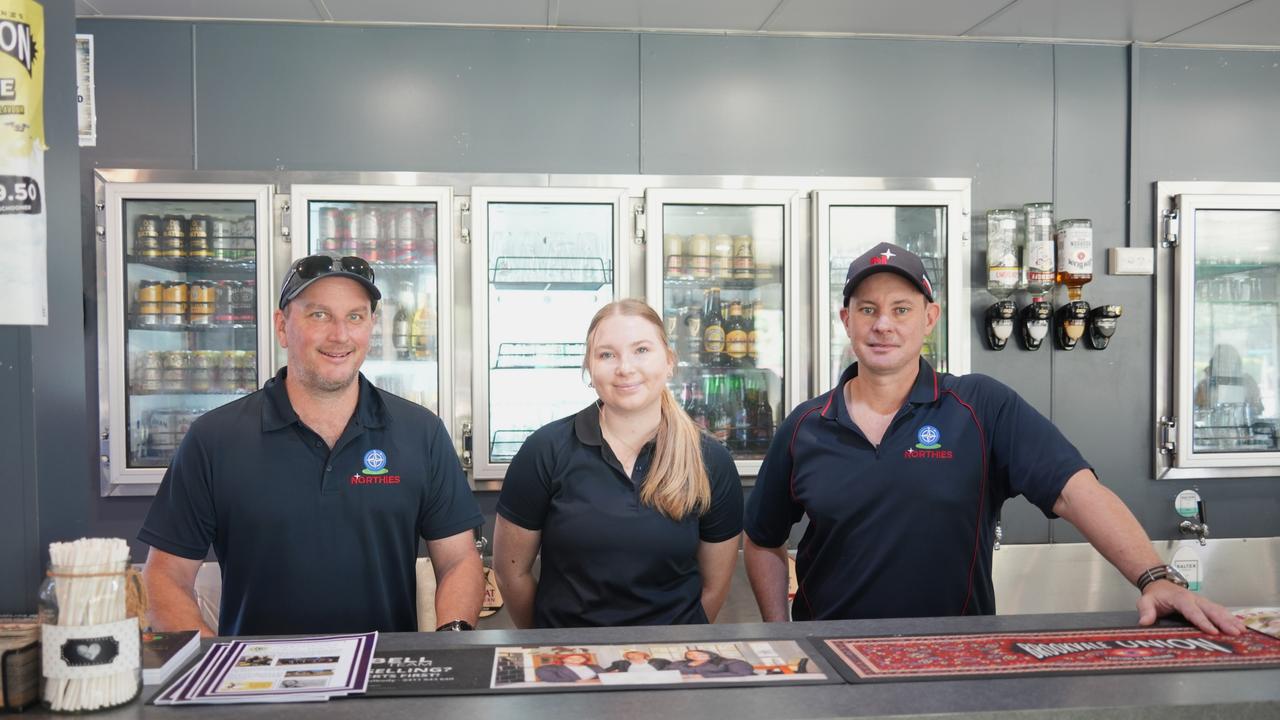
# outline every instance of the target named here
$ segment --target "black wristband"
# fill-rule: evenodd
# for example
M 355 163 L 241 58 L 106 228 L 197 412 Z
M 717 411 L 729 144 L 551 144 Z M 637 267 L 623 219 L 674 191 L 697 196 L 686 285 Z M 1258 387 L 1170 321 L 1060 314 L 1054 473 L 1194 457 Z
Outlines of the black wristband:
M 1137 579 L 1135 584 L 1141 593 L 1147 585 L 1158 580 L 1166 580 L 1180 587 L 1188 588 L 1189 584 L 1177 570 L 1171 566 L 1167 565 L 1158 565 L 1143 572 Z
M 475 629 L 474 626 L 465 620 L 457 619 L 442 625 L 436 628 L 436 632 L 447 631 L 471 631 Z

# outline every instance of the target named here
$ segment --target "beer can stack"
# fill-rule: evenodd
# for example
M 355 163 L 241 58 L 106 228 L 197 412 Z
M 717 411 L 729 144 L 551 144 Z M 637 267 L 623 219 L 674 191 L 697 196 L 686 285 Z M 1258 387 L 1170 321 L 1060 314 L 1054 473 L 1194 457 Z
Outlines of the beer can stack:
M 753 237 L 745 234 L 733 235 L 725 233 L 710 234 L 698 233 L 685 236 L 669 233 L 664 236 L 665 276 L 670 279 L 713 280 L 753 280 L 758 273 Z
M 242 280 L 209 280 L 175 281 L 142 280 L 137 283 L 134 295 L 133 326 L 145 329 L 174 329 L 254 325 L 256 320 L 256 279 Z
M 184 259 L 245 262 L 254 260 L 256 256 L 255 230 L 256 220 L 251 216 L 235 217 L 194 214 L 188 216 L 177 214 L 142 214 L 135 219 L 132 254 L 135 258 L 144 259 L 166 258 L 170 261 Z
M 363 203 L 354 206 L 324 205 L 318 209 L 314 226 L 315 247 L 322 252 L 338 255 L 360 257 L 371 263 L 414 265 L 434 262 L 436 238 L 436 209 L 434 204 Z
M 256 389 L 256 352 L 239 350 L 199 350 L 155 351 L 150 350 L 131 352 L 131 390 L 135 395 L 158 394 L 246 394 Z

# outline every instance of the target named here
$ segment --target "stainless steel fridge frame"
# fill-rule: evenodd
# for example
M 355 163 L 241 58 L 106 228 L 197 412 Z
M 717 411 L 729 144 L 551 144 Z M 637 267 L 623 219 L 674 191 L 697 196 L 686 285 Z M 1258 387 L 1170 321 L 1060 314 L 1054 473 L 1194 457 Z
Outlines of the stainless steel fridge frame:
M 289 228 L 291 261 L 305 257 L 309 252 L 308 203 L 313 201 L 398 203 L 435 203 L 437 231 L 436 259 L 437 263 L 437 346 L 438 408 L 430 408 L 448 423 L 453 416 L 454 392 L 445 392 L 446 387 L 452 388 L 454 348 L 453 256 L 455 211 L 452 186 L 446 186 L 324 183 L 316 184 L 295 183 L 289 187 L 289 205 L 281 226 Z M 284 360 L 277 346 L 272 355 L 276 369 L 282 365 Z
M 1193 360 L 1196 226 L 1196 210 L 1280 210 L 1280 183 L 1256 182 L 1164 181 L 1155 183 L 1154 246 L 1156 252 L 1155 383 L 1153 466 L 1155 479 L 1197 479 L 1280 476 L 1280 451 L 1239 453 L 1192 452 L 1192 408 L 1195 383 Z
M 814 199 L 818 191 L 948 191 L 963 197 L 963 206 L 949 214 L 951 262 L 961 265 L 948 282 L 952 319 L 948 353 L 952 373 L 968 369 L 969 221 L 968 178 L 860 178 L 856 177 L 469 173 L 138 170 L 119 169 L 95 171 L 96 227 L 85 230 L 96 241 L 98 328 L 108 328 L 108 274 L 105 237 L 107 190 L 117 184 L 126 190 L 142 183 L 170 184 L 186 189 L 230 183 L 267 186 L 269 208 L 259 249 L 271 248 L 260 264 L 259 319 L 271 318 L 275 292 L 291 259 L 305 252 L 305 242 L 296 246 L 294 212 L 305 212 L 305 192 L 294 198 L 294 188 L 318 185 L 368 188 L 380 185 L 419 198 L 420 188 L 451 189 L 452 208 L 438 204 L 438 254 L 452 259 L 452 268 L 440 268 L 441 347 L 450 342 L 449 373 L 440 368 L 440 413 L 477 490 L 498 490 L 505 463 L 482 469 L 471 467 L 477 459 L 463 438 L 487 431 L 487 398 L 482 391 L 486 337 L 475 332 L 486 320 L 482 306 L 473 306 L 477 273 L 483 281 L 486 249 L 474 239 L 483 236 L 483 218 L 477 222 L 476 200 L 517 198 L 574 200 L 576 190 L 604 193 L 617 204 L 614 277 L 617 297 L 641 296 L 661 311 L 661 273 L 649 269 L 661 260 L 662 246 L 660 232 L 649 246 L 651 213 L 646 215 L 647 199 L 679 191 L 706 197 L 774 197 L 788 197 L 786 290 L 784 416 L 803 400 L 827 389 L 817 382 L 815 367 L 801 353 L 816 346 L 819 320 L 826 324 L 827 297 L 818 294 L 813 273 L 818 256 Z M 113 398 L 110 361 L 111 338 L 103 331 L 98 332 L 99 418 L 102 439 L 101 495 L 154 494 L 163 472 L 121 484 L 110 475 L 110 462 L 123 448 L 111 448 L 112 408 L 121 407 L 123 397 Z M 260 322 L 259 358 L 259 379 L 264 382 L 281 364 L 269 322 Z M 758 461 L 739 464 L 746 485 L 752 484 Z M 451 325 L 450 337 L 445 337 L 444 317 Z

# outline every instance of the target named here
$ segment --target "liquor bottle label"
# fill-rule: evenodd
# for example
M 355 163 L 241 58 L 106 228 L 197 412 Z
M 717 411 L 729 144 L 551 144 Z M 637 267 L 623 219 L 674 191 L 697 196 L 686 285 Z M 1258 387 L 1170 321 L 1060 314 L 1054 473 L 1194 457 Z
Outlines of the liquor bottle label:
M 1052 241 L 1047 239 L 1038 240 L 1027 243 L 1026 250 L 1026 266 L 1029 280 L 1036 281 L 1052 281 L 1054 276 L 1054 246 Z
M 1092 247 L 1093 241 L 1091 228 L 1069 228 L 1059 231 L 1058 267 L 1065 273 L 1079 275 L 1092 275 Z

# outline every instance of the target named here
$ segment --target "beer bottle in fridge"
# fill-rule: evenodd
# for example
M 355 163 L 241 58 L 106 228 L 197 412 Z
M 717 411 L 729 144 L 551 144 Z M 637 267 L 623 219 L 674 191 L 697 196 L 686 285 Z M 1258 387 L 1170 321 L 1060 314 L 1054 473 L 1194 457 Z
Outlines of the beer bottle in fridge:
M 730 303 L 728 319 L 724 327 L 725 331 L 725 353 L 728 358 L 728 365 L 736 367 L 747 367 L 748 341 L 748 332 L 744 321 L 742 304 L 737 301 Z
M 720 296 L 720 288 L 712 288 L 708 291 L 707 304 L 703 319 L 703 334 L 702 361 L 704 366 L 713 367 L 723 367 L 725 363 L 725 331 Z
M 411 340 L 411 325 L 413 309 L 413 293 L 411 284 L 406 281 L 401 284 L 400 295 L 392 325 L 392 341 L 396 351 L 396 357 L 400 360 L 406 360 L 410 358 L 412 353 Z
M 754 422 L 751 435 L 753 449 L 757 452 L 763 453 L 767 451 L 775 431 L 773 409 L 769 399 L 767 388 L 762 386 L 757 395 L 754 416 Z
M 749 367 L 755 367 L 758 363 L 758 334 L 756 328 L 756 318 L 761 306 L 761 300 L 755 300 L 752 304 L 744 306 L 744 321 L 747 333 L 747 351 L 744 366 Z
M 412 351 L 412 358 L 425 361 L 430 355 L 430 337 L 429 315 L 430 309 L 427 295 L 425 291 L 417 295 L 417 307 L 410 324 L 410 344 Z
M 730 447 L 735 450 L 742 451 L 747 451 L 750 447 L 751 432 L 752 428 L 748 418 L 750 413 L 747 403 L 743 377 L 735 375 L 730 378 L 732 391 L 733 416 Z
M 707 404 L 706 404 L 702 387 L 697 382 L 692 382 L 687 384 L 691 397 L 690 404 L 686 407 L 686 411 L 696 424 L 705 430 L 709 429 Z

